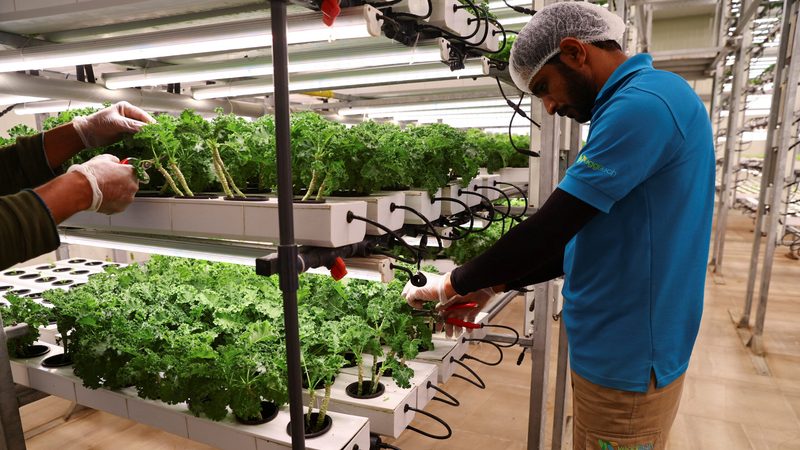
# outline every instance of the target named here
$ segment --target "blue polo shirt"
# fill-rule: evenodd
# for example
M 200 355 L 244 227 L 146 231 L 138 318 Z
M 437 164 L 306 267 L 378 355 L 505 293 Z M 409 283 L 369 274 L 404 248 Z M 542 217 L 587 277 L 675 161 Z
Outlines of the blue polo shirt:
M 601 89 L 594 103 L 587 143 L 558 187 L 602 211 L 569 242 L 565 250 L 564 318 L 570 349 L 570 362 L 575 372 L 593 383 L 620 390 L 646 392 L 653 370 L 658 387 L 666 386 L 686 371 L 700 323 L 713 209 L 715 160 L 709 116 L 700 99 L 685 81 L 675 74 L 653 69 L 650 55 L 638 54 L 619 66 Z

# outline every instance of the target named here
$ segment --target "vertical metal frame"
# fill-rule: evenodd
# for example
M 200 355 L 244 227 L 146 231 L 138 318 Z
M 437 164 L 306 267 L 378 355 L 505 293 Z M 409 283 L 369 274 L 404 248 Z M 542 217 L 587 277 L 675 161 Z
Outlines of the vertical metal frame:
M 547 399 L 550 357 L 549 352 L 551 344 L 551 332 L 552 301 L 554 290 L 553 281 L 535 285 L 534 303 L 533 346 L 531 350 L 532 364 L 529 417 L 528 422 L 528 441 L 527 448 L 531 450 L 544 448 L 544 439 L 547 421 Z M 541 206 L 557 186 L 560 148 L 561 118 L 548 115 L 543 104 L 534 102 L 533 108 L 538 106 L 542 110 L 541 145 L 539 162 L 540 166 L 538 185 L 538 199 Z
M 744 87 L 749 71 L 749 48 L 752 41 L 752 32 L 750 26 L 752 18 L 748 18 L 746 24 L 739 24 L 743 34 L 737 38 L 737 48 L 733 74 L 732 88 L 728 105 L 727 131 L 723 157 L 723 162 L 721 188 L 718 194 L 717 215 L 714 233 L 712 256 L 709 266 L 714 273 L 722 276 L 722 266 L 728 213 L 733 204 L 735 194 L 733 175 L 733 162 L 735 149 L 739 139 L 739 130 L 744 116 L 742 99 L 744 92 Z M 754 0 L 744 0 L 742 7 L 746 10 Z
M 800 77 L 800 27 L 798 23 L 800 16 L 800 3 L 796 0 L 788 4 L 784 14 L 784 27 L 792 29 L 791 38 L 786 41 L 787 46 L 785 56 L 791 52 L 788 64 L 782 74 L 782 79 L 776 76 L 775 83 L 783 85 L 782 94 L 773 96 L 773 102 L 779 102 L 780 125 L 777 145 L 765 149 L 765 160 L 768 153 L 771 159 L 770 173 L 764 172 L 762 176 L 771 185 L 767 192 L 768 196 L 761 195 L 769 207 L 766 219 L 766 238 L 764 262 L 761 273 L 759 295 L 755 326 L 748 344 L 754 354 L 764 355 L 763 333 L 773 264 L 776 247 L 780 238 L 779 231 L 779 219 L 783 214 L 782 197 L 785 187 L 785 175 L 787 155 L 791 140 L 795 108 Z M 760 236 L 760 228 L 756 228 L 755 235 Z M 763 209 L 760 203 L 759 210 Z
M 773 149 L 777 146 L 776 131 L 781 110 L 781 101 L 783 89 L 782 82 L 786 63 L 790 37 L 791 25 L 788 19 L 791 15 L 792 7 L 796 0 L 784 0 L 783 18 L 778 56 L 775 71 L 775 82 L 773 90 L 773 96 L 767 128 L 767 135 L 764 161 L 763 165 L 758 207 L 756 213 L 756 220 L 745 299 L 742 313 L 737 318 L 732 312 L 732 317 L 738 328 L 749 329 L 749 325 L 759 263 L 761 239 L 766 210 L 768 189 L 770 184 L 774 155 Z
M 297 260 L 298 248 L 294 239 L 293 216 L 293 200 L 290 131 L 289 119 L 290 115 L 288 85 L 288 53 L 286 0 L 271 0 L 270 5 L 273 42 L 272 46 L 275 112 L 275 126 L 277 157 L 279 222 L 280 242 L 278 248 L 279 270 L 279 282 L 283 298 L 288 374 L 288 383 L 292 444 L 293 450 L 301 450 L 305 448 L 305 437 L 303 408 L 297 296 L 298 282 Z

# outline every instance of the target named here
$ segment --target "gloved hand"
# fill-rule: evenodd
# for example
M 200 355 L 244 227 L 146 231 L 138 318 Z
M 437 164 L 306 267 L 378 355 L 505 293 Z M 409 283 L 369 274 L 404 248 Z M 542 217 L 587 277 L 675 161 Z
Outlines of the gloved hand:
M 154 123 L 155 121 L 149 114 L 125 101 L 122 101 L 87 116 L 77 117 L 72 120 L 72 124 L 86 148 L 92 148 L 109 145 L 121 139 L 123 133 L 134 133 L 147 123 Z
M 132 166 L 120 164 L 117 157 L 107 154 L 95 156 L 84 164 L 70 166 L 66 173 L 78 172 L 84 175 L 92 188 L 93 196 L 92 203 L 89 210 L 109 214 L 121 212 L 133 201 L 135 194 L 140 187 Z
M 450 272 L 443 275 L 428 273 L 423 273 L 427 280 L 425 285 L 421 287 L 414 286 L 409 280 L 404 287 L 402 294 L 409 305 L 416 309 L 422 309 L 424 302 L 435 301 L 440 303 L 444 303 L 448 301 L 445 291 L 446 283 L 449 283 Z
M 435 309 L 440 313 L 443 320 L 445 320 L 444 325 L 445 334 L 449 338 L 455 336 L 459 336 L 463 331 L 462 327 L 447 323 L 445 319 L 454 318 L 469 322 L 474 322 L 478 314 L 496 294 L 494 290 L 490 288 L 485 288 L 478 291 L 472 292 L 463 296 L 456 296 L 452 298 L 447 302 L 438 304 Z M 463 309 L 458 309 L 447 311 L 446 309 L 457 304 L 466 303 L 474 302 L 478 304 L 477 308 Z M 467 328 L 467 332 L 472 332 L 472 328 Z

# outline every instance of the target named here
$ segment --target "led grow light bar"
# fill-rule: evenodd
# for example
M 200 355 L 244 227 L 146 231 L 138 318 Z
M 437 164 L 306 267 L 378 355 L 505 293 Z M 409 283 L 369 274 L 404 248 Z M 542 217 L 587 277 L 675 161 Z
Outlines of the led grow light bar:
M 436 63 L 394 67 L 365 69 L 335 73 L 323 78 L 316 74 L 306 74 L 296 76 L 290 79 L 289 88 L 290 92 L 316 91 L 356 87 L 373 86 L 403 82 L 429 81 L 465 77 L 475 77 L 488 75 L 488 66 L 485 59 L 467 62 L 464 69 L 452 71 L 445 65 Z M 214 98 L 269 94 L 273 92 L 273 84 L 271 76 L 258 79 L 231 83 L 226 85 L 212 86 L 203 86 L 191 88 L 193 97 L 198 100 Z
M 145 86 L 153 86 L 174 83 L 273 75 L 272 58 L 264 57 L 212 63 L 191 64 L 104 74 L 105 86 L 111 89 Z M 327 51 L 303 53 L 291 56 L 288 68 L 290 73 L 306 73 L 327 72 L 403 64 L 440 62 L 442 57 L 439 45 L 428 45 L 412 48 L 397 45 L 392 48 L 374 49 L 351 49 L 345 52 L 335 52 Z
M 386 111 L 366 114 L 370 119 L 389 118 L 389 117 L 400 118 L 397 120 L 411 120 L 415 117 L 423 118 L 428 117 L 435 117 L 473 115 L 509 115 L 513 114 L 513 110 L 507 106 L 492 106 L 490 107 L 456 108 L 432 110 L 398 111 Z
M 48 100 L 48 98 L 39 97 L 25 96 L 10 95 L 0 94 L 0 106 L 4 106 L 29 102 L 34 102 Z
M 271 46 L 272 40 L 270 19 L 259 19 L 245 22 L 231 23 L 177 30 L 169 30 L 130 36 L 115 37 L 87 42 L 56 44 L 4 51 L 0 52 L 0 72 L 6 72 L 140 59 L 149 59 L 170 56 L 204 53 Z M 366 5 L 343 9 L 334 26 L 329 28 L 322 24 L 322 13 L 317 13 L 291 17 L 288 22 L 287 38 L 290 44 L 380 36 L 382 21 L 376 8 Z
M 46 101 L 26 103 L 13 109 L 16 115 L 26 115 L 43 113 L 60 112 L 74 109 L 90 107 L 97 108 L 103 108 L 103 104 L 89 102 L 62 100 L 54 100 L 50 101 Z
M 492 107 L 497 106 L 507 105 L 505 101 L 501 99 L 487 99 L 483 100 L 462 100 L 446 102 L 423 103 L 419 103 L 382 107 L 366 107 L 342 108 L 338 110 L 338 114 L 343 116 L 362 115 L 368 115 L 403 112 L 414 111 L 439 110 L 467 108 Z M 526 107 L 530 106 L 530 99 L 525 99 L 520 107 Z

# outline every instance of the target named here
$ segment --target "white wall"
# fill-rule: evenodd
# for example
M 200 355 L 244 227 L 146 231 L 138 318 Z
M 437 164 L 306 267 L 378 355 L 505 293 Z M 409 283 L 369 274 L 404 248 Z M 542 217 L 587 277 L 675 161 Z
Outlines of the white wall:
M 652 40 L 651 51 L 661 51 L 706 48 L 713 47 L 715 34 L 713 28 L 714 22 L 713 15 L 696 15 L 698 16 L 679 17 L 654 20 L 652 28 Z

